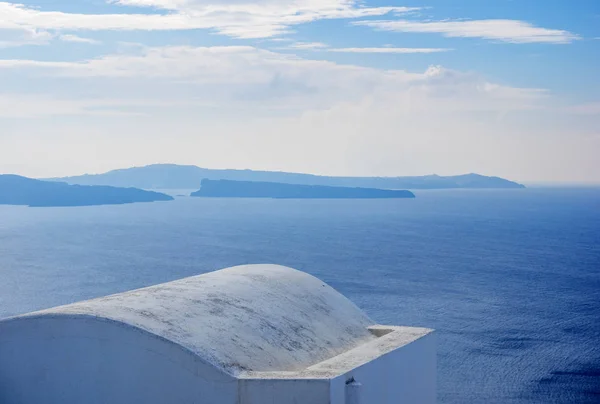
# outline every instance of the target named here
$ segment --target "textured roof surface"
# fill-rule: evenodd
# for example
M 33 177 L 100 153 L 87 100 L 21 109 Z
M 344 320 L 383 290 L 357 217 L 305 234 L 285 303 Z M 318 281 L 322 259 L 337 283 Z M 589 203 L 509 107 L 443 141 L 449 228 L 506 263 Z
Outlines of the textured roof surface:
M 26 316 L 80 316 L 105 318 L 141 329 L 188 349 L 203 360 L 231 374 L 242 372 L 273 372 L 298 371 L 333 357 L 376 338 L 367 328 L 374 323 L 349 300 L 315 277 L 293 269 L 274 265 L 250 265 L 230 268 L 155 286 L 33 313 Z

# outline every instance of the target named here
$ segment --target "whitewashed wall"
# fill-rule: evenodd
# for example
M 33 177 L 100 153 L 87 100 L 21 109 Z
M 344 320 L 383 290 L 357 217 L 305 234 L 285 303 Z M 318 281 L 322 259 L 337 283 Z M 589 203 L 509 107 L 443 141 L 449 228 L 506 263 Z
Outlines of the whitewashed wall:
M 207 365 L 182 348 L 147 333 L 114 322 L 90 319 L 86 320 L 65 318 L 36 318 L 11 321 L 3 324 L 0 334 L 0 404 L 160 404 L 190 403 L 198 404 L 237 404 L 237 380 Z
M 332 397 L 331 404 L 351 404 L 344 401 L 345 382 L 352 377 L 360 384 L 360 404 L 436 404 L 437 390 L 437 354 L 435 333 L 431 333 L 384 355 L 376 358 L 370 362 L 337 378 L 332 381 Z
M 241 404 L 263 404 L 267 403 L 286 404 L 430 404 L 436 403 L 437 387 L 436 373 L 437 361 L 435 334 L 431 333 L 381 356 L 376 357 L 366 364 L 331 379 L 256 379 L 240 380 Z M 348 386 L 349 380 L 354 380 L 354 386 Z M 282 374 L 278 377 L 295 377 Z

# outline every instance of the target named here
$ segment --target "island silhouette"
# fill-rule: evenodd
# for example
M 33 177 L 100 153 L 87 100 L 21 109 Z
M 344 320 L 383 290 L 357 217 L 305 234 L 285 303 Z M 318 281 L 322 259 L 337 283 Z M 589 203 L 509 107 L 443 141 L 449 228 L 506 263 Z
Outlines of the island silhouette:
M 314 185 L 305 185 L 265 182 L 236 181 L 226 180 L 214 180 L 204 179 L 201 183 L 201 189 L 191 194 L 194 197 L 215 197 L 238 198 L 269 198 L 292 199 L 378 199 L 401 198 L 413 198 L 416 196 L 412 192 L 404 190 L 390 190 L 369 188 L 349 187 L 337 187 Z
M 49 179 L 51 180 L 83 185 L 105 185 L 121 187 L 134 187 L 144 189 L 199 189 L 203 179 L 282 183 L 305 185 L 316 185 L 340 187 L 354 187 L 388 189 L 457 189 L 466 188 L 471 189 L 494 188 L 524 188 L 522 184 L 498 177 L 492 177 L 475 174 L 469 174 L 454 176 L 444 176 L 434 175 L 403 177 L 342 177 L 271 171 L 238 170 L 228 169 L 208 169 L 190 165 L 162 164 L 156 164 L 147 166 L 114 170 L 103 174 L 84 175 Z
M 52 182 L 33 179 L 16 175 L 0 175 L 0 205 L 24 205 L 32 207 L 62 207 L 125 204 L 139 202 L 170 201 L 172 197 L 165 194 L 133 188 L 120 188 L 108 186 L 94 186 L 72 185 L 62 182 Z

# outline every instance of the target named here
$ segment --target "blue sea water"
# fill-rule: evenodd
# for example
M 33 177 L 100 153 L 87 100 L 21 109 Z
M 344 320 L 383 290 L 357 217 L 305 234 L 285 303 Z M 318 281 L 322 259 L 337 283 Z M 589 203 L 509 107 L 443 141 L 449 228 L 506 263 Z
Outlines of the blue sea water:
M 600 403 L 600 189 L 528 189 L 476 191 L 423 191 L 413 200 L 266 200 L 177 198 L 174 202 L 78 208 L 33 208 L 0 206 L 0 317 L 8 316 L 159 283 L 235 265 L 251 263 L 277 263 L 305 270 L 323 279 L 356 302 L 378 323 L 433 327 L 438 332 L 438 394 L 440 403 Z

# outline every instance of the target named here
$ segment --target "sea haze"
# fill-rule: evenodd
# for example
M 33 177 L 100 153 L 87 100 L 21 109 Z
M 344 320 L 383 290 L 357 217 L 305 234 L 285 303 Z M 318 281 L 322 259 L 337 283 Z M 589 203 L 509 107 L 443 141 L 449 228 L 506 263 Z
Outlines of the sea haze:
M 439 403 L 598 403 L 600 396 L 600 189 L 517 189 L 513 190 L 416 191 L 416 199 L 382 200 L 305 200 L 176 198 L 173 202 L 128 205 L 66 208 L 31 208 L 0 205 L 0 318 L 155 284 L 239 264 L 274 263 L 295 267 L 320 277 L 349 297 L 379 323 L 431 327 L 438 331 Z

